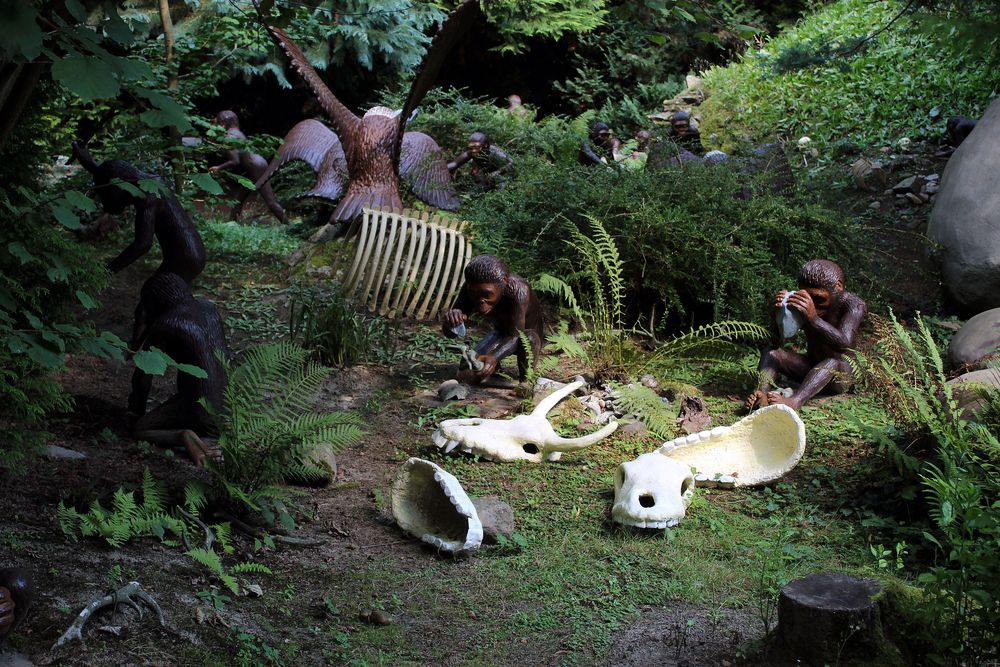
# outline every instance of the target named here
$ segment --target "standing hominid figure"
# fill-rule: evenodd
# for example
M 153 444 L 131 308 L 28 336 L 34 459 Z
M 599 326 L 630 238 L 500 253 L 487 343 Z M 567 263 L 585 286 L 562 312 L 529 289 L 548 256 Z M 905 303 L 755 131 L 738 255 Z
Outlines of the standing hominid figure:
M 122 252 L 107 264 L 107 269 L 113 273 L 119 272 L 147 253 L 152 246 L 154 238 L 159 242 L 163 258 L 153 275 L 166 272 L 179 276 L 189 285 L 203 271 L 206 261 L 206 253 L 201 237 L 190 218 L 175 197 L 163 187 L 160 194 L 146 193 L 134 195 L 115 185 L 115 180 L 136 186 L 141 179 L 158 180 L 155 175 L 140 171 L 130 164 L 120 160 L 108 160 L 98 165 L 82 142 L 73 142 L 73 154 L 85 169 L 93 175 L 95 183 L 93 191 L 100 200 L 105 211 L 112 214 L 121 214 L 129 205 L 135 208 L 134 239 Z M 143 305 L 141 299 L 136 311 L 130 349 L 137 349 L 136 344 L 143 332 L 142 327 L 147 318 L 142 312 Z
M 453 173 L 460 167 L 468 162 L 472 162 L 471 173 L 476 182 L 485 187 L 490 189 L 502 187 L 513 170 L 513 160 L 501 149 L 493 145 L 486 134 L 482 132 L 474 132 L 469 137 L 466 150 L 461 153 L 455 160 L 447 165 L 449 172 Z
M 138 342 L 137 349 L 160 348 L 176 362 L 198 366 L 208 374 L 204 380 L 182 371 L 177 372 L 177 393 L 148 413 L 146 407 L 153 377 L 137 368 L 133 374 L 131 392 L 128 399 L 128 415 L 133 437 L 166 447 L 184 448 L 198 465 L 202 465 L 209 450 L 200 436 L 214 436 L 217 432 L 211 415 L 199 401 L 203 398 L 217 411 L 222 410 L 226 381 L 225 368 L 216 353 L 227 354 L 221 317 L 212 301 L 195 298 L 184 280 L 173 273 L 158 273 L 148 280 L 141 290 L 141 304 L 148 319 L 142 339 Z
M 512 94 L 507 97 L 508 105 L 506 110 L 509 114 L 523 118 L 528 116 L 530 113 L 528 109 L 524 107 L 520 96 L 516 94 Z
M 480 255 L 471 260 L 465 269 L 465 282 L 452 308 L 444 314 L 443 329 L 446 336 L 455 337 L 451 329 L 461 325 L 471 314 L 477 313 L 491 322 L 494 328 L 476 347 L 477 357 L 485 366 L 475 374 L 477 383 L 496 372 L 502 359 L 515 352 L 518 364 L 519 380 L 524 380 L 527 374 L 528 358 L 519 333 L 523 331 L 531 342 L 531 356 L 536 365 L 540 357 L 543 334 L 543 324 L 540 303 L 530 285 L 520 276 L 511 272 L 498 256 Z
M 268 161 L 259 154 L 236 148 L 226 151 L 226 161 L 209 168 L 210 173 L 226 170 L 239 170 L 250 180 L 256 183 L 268 168 Z M 242 141 L 247 139 L 246 135 L 241 131 L 237 114 L 230 110 L 219 111 L 215 118 L 215 123 L 226 129 L 228 139 Z M 270 183 L 265 180 L 258 189 L 269 210 L 282 223 L 286 222 L 285 211 L 277 201 Z M 246 202 L 256 192 L 239 185 L 238 204 L 232 209 L 231 220 L 237 220 Z
M 867 313 L 867 305 L 860 297 L 844 289 L 844 272 L 837 264 L 829 260 L 819 259 L 807 262 L 800 271 L 798 277 L 798 289 L 787 297 L 787 307 L 795 316 L 808 341 L 806 355 L 783 347 L 783 335 L 777 329 L 773 346 L 763 352 L 759 368 L 769 380 L 760 386 L 746 401 L 749 410 L 778 402 L 798 410 L 807 401 L 826 387 L 832 393 L 843 393 L 849 389 L 853 381 L 852 369 L 848 359 L 856 343 L 861 322 Z M 771 390 L 779 373 L 801 382 L 799 387 L 789 398 Z M 781 314 L 787 293 L 783 289 L 774 298 L 773 306 L 775 315 Z

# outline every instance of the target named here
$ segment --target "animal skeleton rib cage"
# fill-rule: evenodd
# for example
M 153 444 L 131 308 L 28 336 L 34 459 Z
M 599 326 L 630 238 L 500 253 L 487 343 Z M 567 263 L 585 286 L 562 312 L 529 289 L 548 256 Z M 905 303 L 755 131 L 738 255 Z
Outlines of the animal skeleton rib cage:
M 454 301 L 462 284 L 464 269 L 472 255 L 472 246 L 462 233 L 466 223 L 450 217 L 370 208 L 365 207 L 353 263 L 344 284 L 344 295 L 349 298 L 356 296 L 359 303 L 367 304 L 370 312 L 389 317 L 411 317 L 421 320 L 432 318 Z

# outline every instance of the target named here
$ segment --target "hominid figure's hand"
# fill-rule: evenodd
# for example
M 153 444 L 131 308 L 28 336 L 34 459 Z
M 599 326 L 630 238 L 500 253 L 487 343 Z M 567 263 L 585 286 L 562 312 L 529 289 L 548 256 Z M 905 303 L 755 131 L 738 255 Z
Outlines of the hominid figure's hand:
M 798 290 L 792 294 L 788 301 L 788 305 L 797 311 L 801 313 L 806 320 L 811 322 L 818 317 L 814 301 L 810 295 L 806 290 Z
M 495 356 L 487 354 L 483 355 L 477 355 L 477 359 L 483 363 L 483 368 L 476 372 L 476 378 L 480 381 L 491 375 L 496 371 L 499 361 Z
M 458 326 L 468 319 L 465 314 L 459 309 L 455 308 L 447 311 L 444 316 L 444 320 L 450 329 Z
M 775 296 L 774 301 L 772 305 L 774 311 L 778 311 L 782 307 L 782 303 L 786 294 L 788 293 L 787 290 L 780 290 Z

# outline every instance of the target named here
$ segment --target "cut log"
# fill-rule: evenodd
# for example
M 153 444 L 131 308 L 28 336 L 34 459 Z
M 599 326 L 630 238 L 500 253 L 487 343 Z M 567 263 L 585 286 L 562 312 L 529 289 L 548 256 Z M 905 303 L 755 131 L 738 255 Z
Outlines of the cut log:
M 837 664 L 842 657 L 876 640 L 881 634 L 878 630 L 878 618 L 874 598 L 881 589 L 874 580 L 853 578 L 839 573 L 826 572 L 813 574 L 789 583 L 781 591 L 778 613 L 779 618 L 778 631 L 782 646 L 789 656 L 816 665 Z

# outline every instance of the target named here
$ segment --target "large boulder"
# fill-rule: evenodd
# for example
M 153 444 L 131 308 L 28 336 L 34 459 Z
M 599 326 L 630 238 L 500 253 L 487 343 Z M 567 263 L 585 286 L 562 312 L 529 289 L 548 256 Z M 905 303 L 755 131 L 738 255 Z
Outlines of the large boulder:
M 946 167 L 930 218 L 927 235 L 943 247 L 942 265 L 945 287 L 958 306 L 967 314 L 974 314 L 1000 306 L 1000 97 L 990 106 L 971 134 L 953 154 Z
M 948 381 L 957 402 L 957 407 L 963 419 L 970 420 L 976 419 L 980 412 L 987 407 L 988 401 L 982 392 L 1000 391 L 1000 369 L 982 369 L 967 373 Z
M 1000 308 L 995 308 L 981 313 L 970 319 L 953 337 L 949 349 L 949 360 L 953 366 L 958 367 L 967 365 L 974 366 L 985 357 L 996 354 L 1000 348 Z

